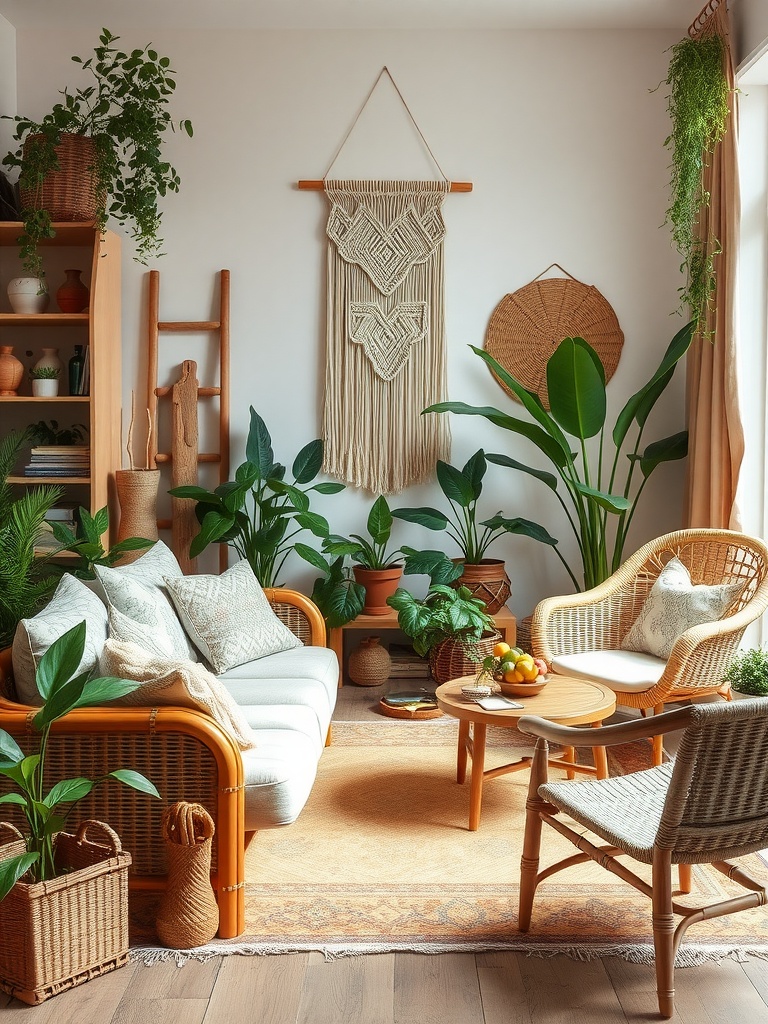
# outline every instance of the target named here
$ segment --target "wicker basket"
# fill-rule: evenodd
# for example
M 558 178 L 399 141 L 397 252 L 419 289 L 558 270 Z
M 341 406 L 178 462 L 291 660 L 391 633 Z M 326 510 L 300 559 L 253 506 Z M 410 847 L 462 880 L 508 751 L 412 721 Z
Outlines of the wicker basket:
M 501 634 L 496 631 L 486 633 L 477 641 L 461 643 L 453 638 L 442 641 L 429 651 L 429 660 L 432 674 L 437 683 L 441 684 L 464 676 L 477 674 L 481 661 L 492 654 L 494 646 L 501 640 Z
M 0 905 L 0 989 L 27 1004 L 37 1004 L 58 993 L 127 963 L 129 943 L 128 926 L 128 869 L 131 862 L 130 854 L 123 852 L 119 838 L 108 825 L 96 821 L 86 821 L 79 826 L 75 836 L 62 832 L 55 836 L 56 863 L 71 870 L 47 882 L 31 883 L 17 882 Z M 26 848 L 20 833 L 11 825 L 0 823 L 0 827 L 13 841 L 0 848 L 0 860 L 23 853 Z M 86 833 L 94 835 L 94 839 L 86 839 Z
M 23 210 L 47 210 L 53 221 L 93 221 L 101 204 L 95 172 L 96 146 L 92 137 L 63 133 L 56 150 L 60 170 L 51 171 L 40 185 L 33 188 L 20 188 L 20 201 Z M 24 159 L 43 136 L 31 135 L 24 142 Z

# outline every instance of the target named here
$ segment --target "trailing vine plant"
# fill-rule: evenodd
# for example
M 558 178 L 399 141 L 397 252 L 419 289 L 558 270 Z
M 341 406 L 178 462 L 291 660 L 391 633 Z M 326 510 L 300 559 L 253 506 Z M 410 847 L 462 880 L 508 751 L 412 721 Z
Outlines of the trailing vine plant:
M 687 37 L 671 48 L 672 53 L 666 83 L 670 87 L 668 109 L 673 129 L 663 144 L 672 151 L 671 200 L 665 222 L 671 224 L 673 241 L 683 260 L 680 270 L 686 275 L 686 284 L 680 288 L 681 307 L 688 306 L 698 329 L 703 329 L 715 286 L 714 256 L 720 252 L 719 242 L 712 238 L 709 245 L 697 235 L 697 227 L 704 209 L 709 205 L 710 195 L 704 188 L 703 173 L 709 159 L 726 131 L 729 111 L 728 102 L 730 89 L 724 70 L 725 43 L 721 36 L 713 33 L 696 39 Z

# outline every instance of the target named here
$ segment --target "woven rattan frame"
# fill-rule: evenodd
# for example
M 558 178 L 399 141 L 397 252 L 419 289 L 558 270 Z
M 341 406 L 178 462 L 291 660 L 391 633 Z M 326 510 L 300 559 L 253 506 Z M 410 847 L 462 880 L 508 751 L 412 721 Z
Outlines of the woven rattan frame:
M 661 571 L 673 556 L 685 564 L 694 584 L 745 583 L 739 597 L 720 620 L 693 627 L 682 634 L 673 646 L 660 680 L 646 691 L 616 694 L 619 703 L 633 708 L 662 710 L 665 702 L 718 693 L 730 700 L 730 686 L 723 681 L 726 669 L 735 655 L 745 628 L 768 608 L 768 549 L 762 541 L 730 530 L 680 530 L 651 541 L 636 552 L 604 584 L 583 593 L 545 599 L 535 609 L 531 625 L 531 645 L 534 655 L 551 662 L 556 657 L 585 651 L 619 649 Z
M 56 149 L 59 169 L 49 172 L 42 183 L 34 188 L 20 189 L 20 199 L 23 210 L 47 209 L 52 221 L 70 222 L 94 220 L 100 205 L 100 199 L 96 184 L 95 164 L 96 160 L 96 147 L 93 137 L 63 133 Z M 41 136 L 31 135 L 24 142 L 25 157 L 30 147 L 36 145 Z
M 513 293 L 504 296 L 492 313 L 486 333 L 485 348 L 517 381 L 538 394 L 545 406 L 549 408 L 546 378 L 546 362 L 565 337 L 582 337 L 595 349 L 605 369 L 606 382 L 613 376 L 621 355 L 624 337 L 614 310 L 598 289 L 571 278 L 547 278 L 536 280 Z M 500 380 L 499 385 L 513 398 L 517 398 Z
M 117 785 L 100 786 L 78 805 L 72 816 L 108 820 L 132 855 L 131 888 L 161 888 L 167 870 L 166 851 L 161 839 L 163 810 L 170 804 L 184 800 L 201 804 L 213 818 L 216 829 L 212 847 L 212 881 L 219 905 L 221 938 L 236 937 L 244 928 L 244 856 L 245 852 L 243 760 L 235 743 L 210 717 L 187 708 L 102 708 L 78 709 L 54 723 L 46 761 L 52 781 L 72 776 L 100 777 L 117 767 L 130 767 L 147 775 L 155 784 L 164 799 L 157 801 Z M 299 592 L 270 587 L 264 591 L 276 614 L 307 645 L 326 646 L 325 620 L 313 603 Z M 13 734 L 21 746 L 30 749 L 37 740 L 29 720 L 35 709 L 16 703 L 13 689 L 11 649 L 0 652 L 0 727 Z M 9 806 L 3 817 L 19 822 Z M 7 786 L 0 778 L 0 794 Z

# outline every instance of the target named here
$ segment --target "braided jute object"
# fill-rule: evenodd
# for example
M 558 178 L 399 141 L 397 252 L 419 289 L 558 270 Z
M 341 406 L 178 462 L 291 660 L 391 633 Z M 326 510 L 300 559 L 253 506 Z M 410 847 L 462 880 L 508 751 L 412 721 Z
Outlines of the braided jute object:
M 186 949 L 205 944 L 215 936 L 219 923 L 219 912 L 210 880 L 211 848 L 215 827 L 210 815 L 202 805 L 181 801 L 170 806 L 163 816 L 162 832 L 167 848 L 169 871 L 167 886 L 157 914 L 156 928 L 159 939 L 170 948 Z

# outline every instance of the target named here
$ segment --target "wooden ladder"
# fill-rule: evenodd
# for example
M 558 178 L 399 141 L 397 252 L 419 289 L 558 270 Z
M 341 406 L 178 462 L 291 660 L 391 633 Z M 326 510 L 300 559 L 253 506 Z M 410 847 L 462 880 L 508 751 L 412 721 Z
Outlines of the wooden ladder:
M 199 463 L 218 463 L 220 484 L 229 479 L 230 453 L 230 278 L 229 270 L 221 270 L 219 276 L 219 319 L 215 321 L 160 321 L 159 315 L 160 281 L 159 272 L 152 270 L 149 275 L 148 332 L 148 407 L 150 425 L 148 442 L 149 466 L 171 465 L 171 487 L 198 483 Z M 182 360 L 180 380 L 169 386 L 158 386 L 158 362 L 160 333 L 172 334 L 207 333 L 218 336 L 219 358 L 219 385 L 200 386 L 197 377 L 197 366 L 193 360 Z M 196 571 L 196 560 L 189 557 L 189 546 L 199 527 L 194 512 L 194 504 L 188 499 L 172 498 L 171 519 L 158 519 L 158 528 L 172 530 L 172 548 L 185 574 Z M 215 452 L 198 452 L 198 399 L 219 398 L 219 450 Z M 158 399 L 170 396 L 172 403 L 171 452 L 158 452 Z M 227 545 L 221 544 L 220 549 L 220 571 L 227 567 Z

